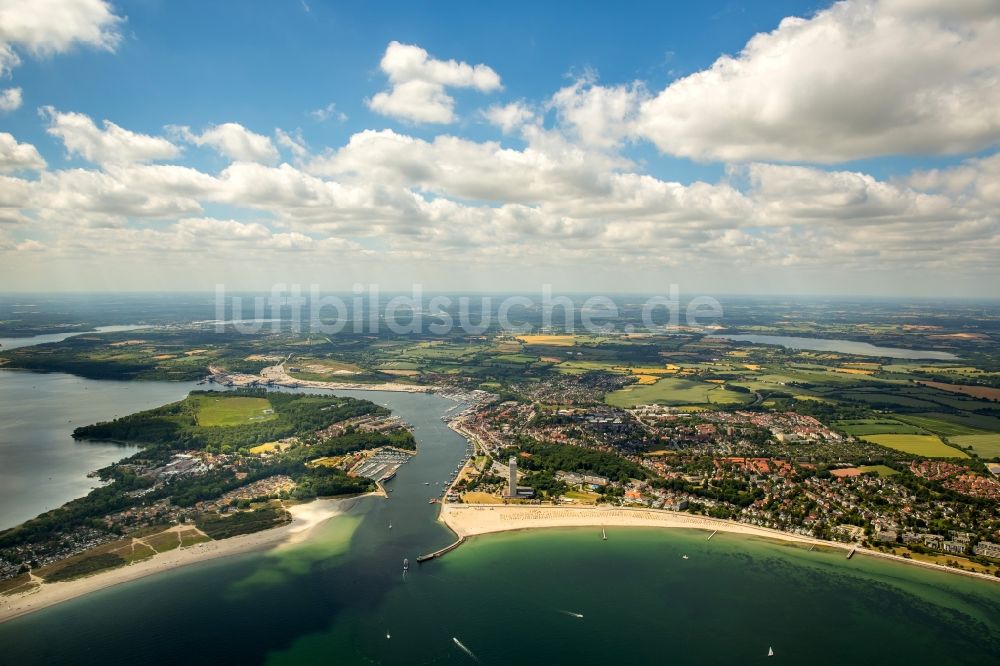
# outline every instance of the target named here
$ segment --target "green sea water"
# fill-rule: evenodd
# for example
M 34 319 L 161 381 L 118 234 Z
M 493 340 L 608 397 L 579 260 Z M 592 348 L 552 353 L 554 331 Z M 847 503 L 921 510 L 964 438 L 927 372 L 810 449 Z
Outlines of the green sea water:
M 775 663 L 1000 664 L 1000 584 L 859 556 L 847 562 L 842 552 L 811 551 L 781 542 L 720 533 L 708 541 L 706 531 L 611 527 L 605 542 L 596 528 L 525 531 L 475 537 L 443 558 L 416 566 L 416 556 L 448 544 L 454 536 L 435 520 L 437 507 L 426 502 L 434 484 L 451 473 L 466 443 L 446 427 L 438 416 L 455 404 L 436 396 L 350 393 L 382 402 L 414 425 L 420 453 L 398 473 L 388 499 L 362 498 L 295 547 L 212 561 L 105 590 L 0 625 L 0 664 L 95 664 L 256 663 L 279 664 L 589 664 L 593 663 L 728 664 Z M 402 558 L 410 558 L 410 571 L 402 572 Z

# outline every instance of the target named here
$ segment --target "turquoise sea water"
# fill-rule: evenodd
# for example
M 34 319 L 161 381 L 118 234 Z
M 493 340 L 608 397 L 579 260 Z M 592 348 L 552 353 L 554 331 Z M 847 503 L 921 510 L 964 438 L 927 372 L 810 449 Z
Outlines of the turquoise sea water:
M 420 453 L 398 473 L 388 499 L 363 497 L 297 547 L 212 561 L 111 588 L 0 625 L 0 662 L 7 664 L 155 664 L 190 663 L 345 664 L 606 663 L 727 664 L 768 663 L 992 664 L 1000 662 L 1000 585 L 859 556 L 847 562 L 841 552 L 808 551 L 792 544 L 719 533 L 710 542 L 703 531 L 611 527 L 605 542 L 596 528 L 525 531 L 475 537 L 441 559 L 416 566 L 416 556 L 448 544 L 454 536 L 435 520 L 437 507 L 427 503 L 432 484 L 447 477 L 467 446 L 438 417 L 455 403 L 429 395 L 349 392 L 385 404 L 414 425 Z M 410 572 L 402 573 L 402 558 L 410 558 Z

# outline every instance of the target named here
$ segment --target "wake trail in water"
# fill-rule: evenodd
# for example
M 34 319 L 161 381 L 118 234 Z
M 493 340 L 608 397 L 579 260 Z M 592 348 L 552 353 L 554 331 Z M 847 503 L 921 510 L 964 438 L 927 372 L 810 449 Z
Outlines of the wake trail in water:
M 574 618 L 582 619 L 584 617 L 583 614 L 578 613 L 566 610 L 556 609 L 561 613 Z
M 476 655 L 458 639 L 453 636 L 453 640 L 456 645 L 471 658 L 478 663 L 480 663 L 480 661 Z

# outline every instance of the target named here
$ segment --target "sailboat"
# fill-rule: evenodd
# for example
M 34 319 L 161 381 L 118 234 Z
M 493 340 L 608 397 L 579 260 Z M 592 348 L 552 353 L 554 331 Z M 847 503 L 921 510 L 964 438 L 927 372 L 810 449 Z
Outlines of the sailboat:
M 607 540 L 607 537 L 605 528 L 602 525 L 602 540 Z
M 768 653 L 767 657 L 772 657 L 774 656 L 773 647 L 772 649 L 769 645 Z

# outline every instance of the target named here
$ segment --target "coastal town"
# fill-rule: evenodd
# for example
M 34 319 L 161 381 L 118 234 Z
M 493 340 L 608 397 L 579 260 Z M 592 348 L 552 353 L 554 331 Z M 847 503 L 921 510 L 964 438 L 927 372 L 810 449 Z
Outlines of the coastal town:
M 476 443 L 479 456 L 470 461 L 472 471 L 451 496 L 451 502 L 555 504 L 561 506 L 605 505 L 656 509 L 702 515 L 891 553 L 957 568 L 1000 576 L 1000 516 L 995 509 L 1000 498 L 1000 468 L 977 470 L 950 462 L 913 459 L 872 448 L 806 414 L 738 410 L 688 414 L 658 404 L 620 411 L 605 406 L 544 409 L 535 404 L 507 401 L 456 417 L 451 425 Z M 533 463 L 534 452 L 516 450 L 526 440 L 551 442 L 591 450 L 626 461 L 647 473 L 641 478 L 612 478 L 587 471 L 596 466 L 589 460 L 572 469 L 550 469 Z M 504 456 L 513 453 L 522 464 L 516 484 L 531 489 L 530 498 L 510 493 L 513 482 L 505 478 Z

